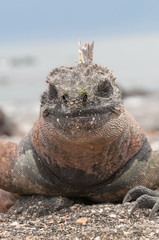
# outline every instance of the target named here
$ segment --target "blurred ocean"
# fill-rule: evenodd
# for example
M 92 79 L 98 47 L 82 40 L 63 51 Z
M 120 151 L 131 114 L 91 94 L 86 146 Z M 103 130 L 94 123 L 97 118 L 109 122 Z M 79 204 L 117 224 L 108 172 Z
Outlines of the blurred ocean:
M 40 95 L 43 91 L 45 87 L 45 82 L 46 76 L 54 67 L 58 67 L 62 65 L 72 65 L 76 62 L 78 62 L 78 45 L 77 41 L 68 41 L 64 42 L 40 43 L 35 44 L 35 43 L 27 45 L 26 44 L 20 45 L 0 46 L 0 105 L 11 102 L 20 103 L 35 102 L 39 101 Z M 131 89 L 139 89 L 149 91 L 159 91 L 159 36 L 149 37 L 143 36 L 133 37 L 129 37 L 101 39 L 95 39 L 94 59 L 94 63 L 100 64 L 108 66 L 112 70 L 113 70 L 118 82 L 122 88 L 130 90 Z

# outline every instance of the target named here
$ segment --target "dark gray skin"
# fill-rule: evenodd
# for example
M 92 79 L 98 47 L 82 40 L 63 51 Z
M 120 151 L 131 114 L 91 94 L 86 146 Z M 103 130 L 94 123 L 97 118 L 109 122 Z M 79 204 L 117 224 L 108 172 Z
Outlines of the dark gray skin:
M 123 203 L 127 202 L 128 201 L 135 201 L 135 202 L 131 210 L 130 215 L 130 216 L 134 213 L 137 208 L 152 208 L 152 209 L 149 216 L 149 220 L 151 220 L 153 216 L 159 209 L 159 190 L 152 190 L 143 186 L 137 186 L 128 191 L 128 192 L 124 198 Z
M 41 97 L 41 104 L 39 118 L 31 131 L 25 139 L 18 145 L 11 143 L 0 143 L 0 187 L 6 191 L 21 195 L 30 194 L 42 194 L 50 196 L 85 197 L 98 202 L 121 202 L 124 197 L 124 202 L 135 199 L 143 193 L 148 193 L 148 198 L 146 195 L 146 205 L 144 201 L 145 196 L 138 199 L 132 211 L 138 206 L 150 207 L 154 206 L 151 216 L 157 208 L 156 201 L 156 191 L 147 190 L 147 188 L 157 189 L 159 185 L 159 180 L 158 176 L 159 168 L 159 152 L 152 152 L 151 148 L 143 131 L 133 118 L 126 111 L 123 103 L 120 90 L 113 75 L 108 68 L 87 62 L 83 62 L 73 67 L 62 67 L 54 69 L 47 78 L 48 87 Z M 130 189 L 139 185 L 145 186 L 136 189 L 131 191 Z M 91 55 L 89 54 L 81 59 L 91 59 Z M 84 53 L 92 48 L 88 45 Z M 0 201 L 3 203 L 3 197 Z

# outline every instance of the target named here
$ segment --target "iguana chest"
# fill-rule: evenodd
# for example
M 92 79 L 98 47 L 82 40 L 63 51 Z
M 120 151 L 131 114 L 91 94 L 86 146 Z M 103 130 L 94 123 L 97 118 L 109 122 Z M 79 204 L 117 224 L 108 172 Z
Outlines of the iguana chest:
M 87 185 L 96 184 L 100 182 L 105 181 L 110 177 L 119 169 L 123 166 L 128 159 L 127 150 L 128 152 L 128 147 L 119 141 L 111 143 L 105 140 L 104 138 L 93 143 L 78 144 L 76 143 L 62 143 L 58 145 L 56 144 L 47 144 L 47 147 L 41 149 L 40 155 L 42 156 L 43 160 L 42 160 L 53 175 L 57 176 L 62 182 L 67 182 L 72 185 L 78 185 L 82 186 Z
M 45 177 L 49 174 L 49 181 L 53 181 L 50 179 L 54 179 L 53 182 L 59 182 L 60 185 L 66 183 L 70 186 L 76 186 L 76 189 L 81 188 L 84 186 L 92 186 L 105 181 L 111 177 L 119 170 L 124 166 L 126 162 L 134 156 L 138 151 L 142 145 L 140 134 L 137 134 L 137 137 L 134 142 L 131 136 L 131 131 L 125 131 L 120 135 L 113 135 L 113 127 L 110 131 L 111 135 L 102 136 L 99 138 L 93 139 L 93 138 L 86 142 L 80 142 L 66 141 L 62 138 L 58 138 L 56 134 L 51 134 L 51 132 L 46 130 L 38 127 L 38 121 L 34 128 L 31 138 L 32 145 L 39 156 L 41 160 L 40 170 Z M 42 169 L 44 165 L 45 169 Z

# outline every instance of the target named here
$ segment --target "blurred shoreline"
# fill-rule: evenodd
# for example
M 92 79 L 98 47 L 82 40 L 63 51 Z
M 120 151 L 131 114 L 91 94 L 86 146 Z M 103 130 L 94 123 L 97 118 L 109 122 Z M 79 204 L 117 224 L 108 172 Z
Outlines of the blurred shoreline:
M 54 68 L 63 65 L 74 65 L 79 61 L 78 50 L 78 43 L 75 41 L 60 41 L 37 43 L 33 42 L 32 44 L 28 45 L 24 43 L 20 45 L 12 45 L 0 46 L 0 100 L 11 101 L 29 101 L 38 100 L 45 87 L 45 82 L 47 74 Z M 129 36 L 106 38 L 95 38 L 94 63 L 101 64 L 108 67 L 109 69 L 114 71 L 114 75 L 117 79 L 118 84 L 126 91 L 134 89 L 138 89 L 143 91 L 154 92 L 159 91 L 159 72 L 158 68 L 159 60 L 159 48 L 157 48 L 159 40 L 159 35 L 149 36 Z

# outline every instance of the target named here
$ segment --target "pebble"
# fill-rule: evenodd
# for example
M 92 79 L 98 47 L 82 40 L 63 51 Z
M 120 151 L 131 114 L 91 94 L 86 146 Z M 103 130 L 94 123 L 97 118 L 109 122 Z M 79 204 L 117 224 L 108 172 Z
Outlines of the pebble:
M 101 240 L 100 236 L 98 236 L 93 240 Z
M 16 226 L 20 223 L 16 222 L 13 222 L 9 225 L 14 226 Z
M 85 225 L 87 223 L 87 219 L 88 218 L 85 217 L 77 219 L 76 224 L 83 225 Z

